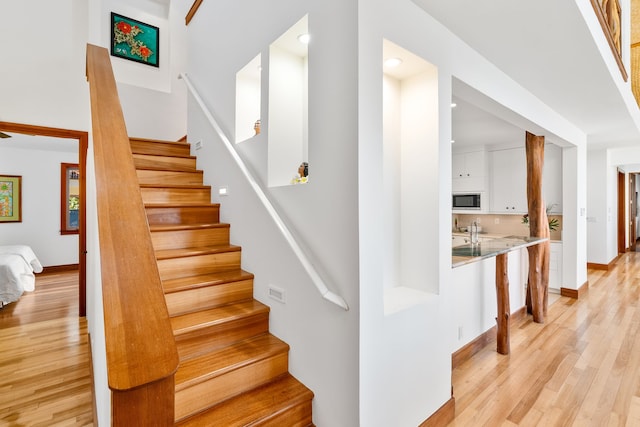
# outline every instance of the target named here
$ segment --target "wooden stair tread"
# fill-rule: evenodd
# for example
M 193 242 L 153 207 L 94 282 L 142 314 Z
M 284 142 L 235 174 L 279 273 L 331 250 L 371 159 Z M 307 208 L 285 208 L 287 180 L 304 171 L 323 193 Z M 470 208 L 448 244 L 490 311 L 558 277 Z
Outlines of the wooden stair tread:
M 237 252 L 241 250 L 241 246 L 231 245 L 225 245 L 221 246 L 194 247 L 190 248 L 169 249 L 161 250 L 155 252 L 157 260 L 161 260 L 187 257 L 211 254 L 231 252 Z
M 185 207 L 188 208 L 199 207 L 208 208 L 212 207 L 217 208 L 221 207 L 219 203 L 186 203 L 145 203 L 144 206 L 146 208 L 156 209 L 177 208 L 177 209 Z
M 188 189 L 207 190 L 211 189 L 211 186 L 205 185 L 183 184 L 139 184 L 140 188 L 147 188 L 152 189 L 156 188 L 161 189 L 175 189 L 173 188 L 182 189 Z
M 228 322 L 250 316 L 269 312 L 271 308 L 255 300 L 250 300 L 237 303 L 200 311 L 185 314 L 173 317 L 170 319 L 175 336 L 188 333 L 203 328 Z
M 203 170 L 197 169 L 181 170 L 167 169 L 161 165 L 159 166 L 147 165 L 136 166 L 136 170 L 154 171 L 161 172 L 177 172 L 182 173 L 197 174 L 204 175 Z
M 277 380 L 230 399 L 206 411 L 181 421 L 175 425 L 182 426 L 223 426 L 227 427 L 252 426 L 260 425 L 261 421 L 266 422 L 271 418 L 277 416 L 291 408 L 313 400 L 313 392 L 288 373 Z M 313 425 L 309 422 L 309 426 Z
M 219 284 L 251 279 L 255 278 L 253 274 L 240 269 L 238 270 L 234 270 L 195 276 L 183 277 L 175 279 L 171 279 L 163 281 L 163 286 L 165 294 L 208 286 L 214 286 Z
M 189 143 L 139 138 L 130 138 L 136 171 L 157 260 L 171 325 L 180 360 L 175 376 L 175 425 L 196 426 L 249 426 L 278 427 L 282 425 L 301 427 L 312 426 L 312 406 L 313 392 L 288 373 L 289 345 L 268 332 L 270 307 L 253 298 L 253 274 L 241 269 L 241 247 L 229 244 L 229 224 L 220 222 L 220 203 L 211 203 L 211 187 L 203 182 L 203 171 L 196 169 L 196 156 L 191 156 Z
M 255 362 L 289 350 L 289 345 L 270 334 L 264 334 L 234 344 L 180 363 L 179 368 L 175 375 L 176 391 L 181 390 L 192 385 L 243 367 Z
M 138 137 L 129 137 L 129 140 L 135 142 L 148 142 L 164 144 L 168 144 L 180 146 L 190 146 L 190 144 L 186 142 L 181 141 L 163 140 L 154 139 Z
M 187 159 L 191 159 L 195 160 L 197 157 L 187 153 L 183 154 L 178 153 L 166 154 L 157 154 L 145 152 L 137 152 L 132 150 L 132 154 L 135 156 L 145 156 L 145 158 L 168 158 Z
M 227 223 L 223 223 L 216 222 L 212 223 L 208 223 L 186 224 L 158 224 L 149 226 L 151 232 L 175 231 L 188 230 L 198 230 L 214 228 L 228 228 L 231 226 Z

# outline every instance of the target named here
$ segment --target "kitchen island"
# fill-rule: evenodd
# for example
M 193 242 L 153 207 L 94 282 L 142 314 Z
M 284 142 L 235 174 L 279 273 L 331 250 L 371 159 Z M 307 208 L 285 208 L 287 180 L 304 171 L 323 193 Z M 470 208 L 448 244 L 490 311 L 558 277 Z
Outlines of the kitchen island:
M 523 236 L 507 236 L 483 241 L 474 245 L 468 244 L 452 247 L 452 268 L 455 268 L 490 258 L 495 257 L 495 281 L 497 305 L 497 352 L 503 354 L 509 354 L 510 350 L 509 339 L 509 319 L 510 315 L 508 266 L 507 253 L 549 241 L 549 238 L 543 238 Z

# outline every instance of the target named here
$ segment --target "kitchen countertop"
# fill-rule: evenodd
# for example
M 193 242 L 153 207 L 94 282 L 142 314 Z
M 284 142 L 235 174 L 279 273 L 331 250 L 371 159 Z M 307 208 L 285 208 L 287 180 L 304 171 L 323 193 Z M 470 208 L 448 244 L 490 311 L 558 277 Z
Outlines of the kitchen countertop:
M 475 245 L 468 244 L 457 246 L 452 248 L 452 268 L 457 267 L 499 255 L 505 253 L 541 243 L 550 239 L 524 236 L 506 236 L 484 241 Z

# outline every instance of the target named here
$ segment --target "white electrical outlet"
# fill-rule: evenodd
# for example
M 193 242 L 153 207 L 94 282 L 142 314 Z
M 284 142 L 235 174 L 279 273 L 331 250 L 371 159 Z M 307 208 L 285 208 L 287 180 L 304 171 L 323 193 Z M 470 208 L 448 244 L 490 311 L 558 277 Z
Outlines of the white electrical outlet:
M 218 192 L 219 196 L 225 196 L 229 195 L 229 188 L 225 186 L 221 186 L 223 187 L 219 187 Z
M 286 304 L 286 293 L 284 289 L 271 285 L 269 285 L 268 292 L 268 296 L 273 299 L 284 304 L 285 302 Z
M 199 150 L 203 147 L 203 143 L 202 140 L 200 140 L 195 143 L 195 150 Z

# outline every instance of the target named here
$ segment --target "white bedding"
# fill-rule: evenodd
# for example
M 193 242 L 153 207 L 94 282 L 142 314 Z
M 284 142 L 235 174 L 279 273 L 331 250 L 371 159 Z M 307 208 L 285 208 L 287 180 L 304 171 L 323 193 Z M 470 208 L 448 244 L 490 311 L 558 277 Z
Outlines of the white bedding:
M 30 247 L 25 245 L 12 245 L 10 246 L 0 246 L 0 304 L 4 305 L 18 300 L 25 291 L 33 291 L 35 288 L 35 277 L 34 273 L 42 273 L 43 267 Z

